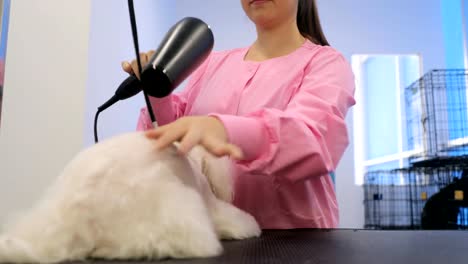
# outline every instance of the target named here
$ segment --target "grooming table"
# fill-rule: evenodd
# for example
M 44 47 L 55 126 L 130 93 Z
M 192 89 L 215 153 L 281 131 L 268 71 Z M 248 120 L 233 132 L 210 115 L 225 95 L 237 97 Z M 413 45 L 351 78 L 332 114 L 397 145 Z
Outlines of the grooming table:
M 185 260 L 168 260 L 154 263 L 173 264 L 198 264 L 231 263 L 236 264 L 249 263 L 277 263 L 332 264 L 336 263 L 345 264 L 398 264 L 409 263 L 413 264 L 422 263 L 459 264 L 468 263 L 468 232 L 464 231 L 382 231 L 360 230 L 306 230 L 270 231 L 264 231 L 263 235 L 259 238 L 240 241 L 230 241 L 224 242 L 225 253 L 217 258 Z M 140 263 L 120 261 L 114 263 Z M 112 262 L 97 261 L 103 264 Z

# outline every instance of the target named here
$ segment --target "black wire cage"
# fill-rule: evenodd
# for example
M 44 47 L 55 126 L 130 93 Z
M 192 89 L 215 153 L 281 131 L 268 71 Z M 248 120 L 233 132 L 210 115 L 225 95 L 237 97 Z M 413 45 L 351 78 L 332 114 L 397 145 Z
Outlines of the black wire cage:
M 468 93 L 467 89 L 468 69 L 437 69 L 429 72 L 406 88 L 404 92 L 405 102 L 404 109 L 403 126 L 406 130 L 407 140 L 407 149 L 413 153 L 407 160 L 408 167 L 391 170 L 366 172 L 364 185 L 365 227 L 372 229 L 468 229 L 468 161 Z
M 408 149 L 415 149 L 415 154 L 408 161 L 414 166 L 442 166 L 446 164 L 456 164 L 463 163 L 468 161 L 468 91 L 467 93 L 468 70 L 464 69 L 437 69 L 429 72 L 405 89 L 404 93 L 405 99 L 405 112 L 406 128 L 408 140 Z
M 468 183 L 468 166 L 451 166 L 441 167 L 419 167 L 369 172 L 365 175 L 364 192 L 365 218 L 365 228 L 372 229 L 468 229 Z

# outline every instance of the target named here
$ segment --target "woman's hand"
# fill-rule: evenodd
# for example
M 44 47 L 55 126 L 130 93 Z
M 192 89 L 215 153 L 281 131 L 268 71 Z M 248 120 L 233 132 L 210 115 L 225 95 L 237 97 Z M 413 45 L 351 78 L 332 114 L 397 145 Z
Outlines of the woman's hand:
M 136 59 L 130 62 L 124 61 L 122 63 L 122 69 L 126 72 L 130 74 L 135 74 L 138 79 L 140 78 L 140 75 L 138 71 L 138 64 Z M 143 69 L 148 63 L 149 59 L 153 56 L 155 52 L 154 50 L 151 50 L 145 53 L 140 53 L 140 60 L 142 68 Z
M 228 138 L 224 126 L 220 120 L 215 117 L 197 116 L 193 116 L 191 117 L 183 117 L 171 123 L 146 132 L 146 136 L 152 139 L 156 139 L 156 147 L 159 149 L 163 149 L 176 141 L 180 141 L 179 151 L 184 154 L 188 153 L 194 146 L 198 144 L 203 146 L 206 150 L 215 156 L 220 157 L 225 156 L 229 156 L 235 159 L 242 159 L 243 154 L 240 148 L 228 142 Z

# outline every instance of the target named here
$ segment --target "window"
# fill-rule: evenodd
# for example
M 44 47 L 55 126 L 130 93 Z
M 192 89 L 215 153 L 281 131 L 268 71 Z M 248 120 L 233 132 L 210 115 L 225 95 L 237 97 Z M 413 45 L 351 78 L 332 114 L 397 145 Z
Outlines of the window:
M 407 166 L 407 158 L 416 152 L 420 151 L 421 142 L 414 142 L 414 144 L 408 144 L 407 129 L 404 119 L 405 113 L 405 97 L 404 89 L 419 78 L 422 73 L 420 56 L 416 54 L 402 55 L 352 55 L 352 65 L 356 80 L 356 97 L 357 103 L 354 109 L 354 147 L 356 184 L 362 184 L 365 172 L 369 170 L 391 169 Z

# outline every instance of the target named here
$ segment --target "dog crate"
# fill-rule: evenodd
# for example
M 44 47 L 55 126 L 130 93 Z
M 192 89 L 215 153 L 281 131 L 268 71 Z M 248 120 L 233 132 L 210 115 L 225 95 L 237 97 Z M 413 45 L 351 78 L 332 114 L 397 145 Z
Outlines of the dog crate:
M 410 158 L 410 163 L 414 166 L 442 166 L 448 164 L 453 164 L 466 163 L 468 160 L 468 103 L 467 82 L 468 69 L 454 69 L 452 70 L 433 70 L 429 72 L 405 89 L 405 113 L 406 127 L 408 138 L 408 148 L 416 150 L 416 154 Z
M 365 175 L 364 192 L 365 220 L 365 228 L 370 229 L 468 229 L 468 167 L 462 166 L 445 166 L 443 167 L 416 167 L 383 171 L 375 171 L 369 172 Z

